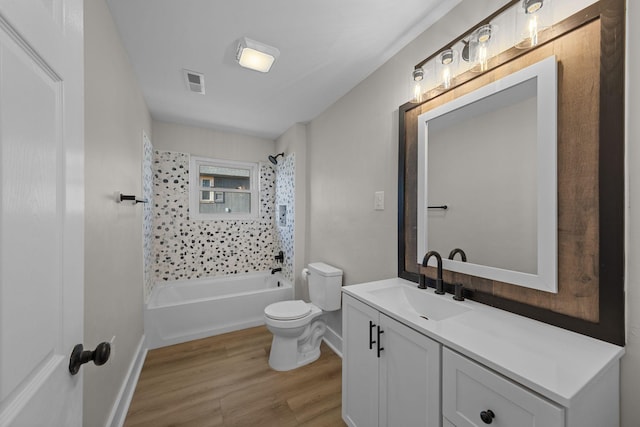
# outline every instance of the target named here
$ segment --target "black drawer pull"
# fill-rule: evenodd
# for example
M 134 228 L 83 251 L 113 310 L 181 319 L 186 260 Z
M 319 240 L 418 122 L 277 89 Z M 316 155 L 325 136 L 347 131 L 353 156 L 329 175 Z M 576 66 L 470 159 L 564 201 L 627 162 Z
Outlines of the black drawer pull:
M 380 335 L 385 332 L 379 328 L 381 327 L 379 326 L 377 326 L 377 357 L 380 358 L 380 354 L 383 349 L 385 348 L 381 347 Z
M 482 421 L 486 424 L 491 424 L 495 416 L 494 412 L 491 410 L 486 410 L 488 411 L 483 411 L 480 413 L 480 417 Z
M 377 343 L 373 339 L 373 328 L 377 325 L 370 321 L 369 322 L 369 349 L 372 350 L 373 348 L 373 344 Z

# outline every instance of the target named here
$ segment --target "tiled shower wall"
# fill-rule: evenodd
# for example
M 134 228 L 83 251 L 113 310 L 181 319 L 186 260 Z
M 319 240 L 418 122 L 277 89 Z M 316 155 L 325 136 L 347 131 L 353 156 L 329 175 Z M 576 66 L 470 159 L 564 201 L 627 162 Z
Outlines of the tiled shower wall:
M 153 235 L 153 282 L 189 279 L 268 270 L 277 266 L 274 257 L 281 248 L 279 242 L 287 242 L 286 238 L 276 237 L 275 212 L 275 170 L 270 164 L 260 164 L 260 211 L 259 220 L 190 220 L 189 215 L 189 154 L 163 151 L 155 151 L 153 169 L 154 176 Z M 291 261 L 292 256 L 285 255 L 285 260 Z
M 294 246 L 294 223 L 295 205 L 294 201 L 295 191 L 295 154 L 293 153 L 286 156 L 280 161 L 276 167 L 276 176 L 275 180 L 276 186 L 275 200 L 276 216 L 276 238 L 279 246 L 284 254 L 283 275 L 293 283 L 295 273 L 293 270 Z M 286 210 L 286 217 L 284 225 L 279 222 L 279 210 L 281 206 L 285 206 Z
M 144 288 L 144 294 L 145 300 L 150 295 L 154 281 L 153 270 L 153 156 L 154 156 L 152 144 L 146 135 L 143 135 L 142 176 L 142 198 L 148 201 L 143 206 L 143 258 L 144 268 L 143 272 Z

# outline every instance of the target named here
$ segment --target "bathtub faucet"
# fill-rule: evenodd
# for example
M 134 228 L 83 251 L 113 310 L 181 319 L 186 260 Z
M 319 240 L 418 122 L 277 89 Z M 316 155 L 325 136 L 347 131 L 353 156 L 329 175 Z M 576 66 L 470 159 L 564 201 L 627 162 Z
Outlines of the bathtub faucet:
M 282 268 L 273 268 L 272 267 L 271 272 L 272 275 L 276 273 L 277 272 L 281 272 L 282 270 Z

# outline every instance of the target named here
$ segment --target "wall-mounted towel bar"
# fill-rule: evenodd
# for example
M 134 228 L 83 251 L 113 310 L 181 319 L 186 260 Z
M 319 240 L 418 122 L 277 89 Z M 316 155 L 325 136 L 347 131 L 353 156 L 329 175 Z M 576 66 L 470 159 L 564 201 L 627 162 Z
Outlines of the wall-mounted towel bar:
M 148 203 L 148 200 L 144 199 L 138 198 L 134 195 L 125 195 L 117 191 L 116 196 L 116 202 L 120 203 L 121 202 L 126 201 L 130 201 L 134 203 L 132 204 L 143 203 Z

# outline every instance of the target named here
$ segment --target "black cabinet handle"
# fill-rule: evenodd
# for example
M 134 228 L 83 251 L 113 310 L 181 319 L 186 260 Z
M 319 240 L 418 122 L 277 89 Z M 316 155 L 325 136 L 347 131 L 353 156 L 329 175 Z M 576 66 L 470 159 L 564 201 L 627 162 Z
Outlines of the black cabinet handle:
M 482 421 L 486 424 L 491 424 L 495 416 L 494 412 L 491 410 L 486 410 L 488 411 L 483 411 L 480 413 L 480 417 Z
M 380 335 L 385 332 L 379 328 L 381 327 L 379 326 L 377 326 L 377 357 L 380 358 L 380 354 L 383 349 L 384 351 L 384 349 L 380 344 Z
M 373 344 L 377 343 L 373 339 L 373 328 L 376 327 L 376 323 L 375 325 L 372 321 L 369 321 L 369 349 L 372 350 L 373 348 Z

